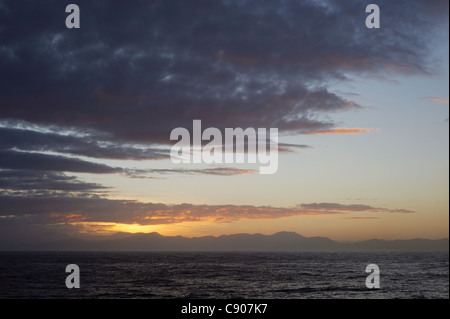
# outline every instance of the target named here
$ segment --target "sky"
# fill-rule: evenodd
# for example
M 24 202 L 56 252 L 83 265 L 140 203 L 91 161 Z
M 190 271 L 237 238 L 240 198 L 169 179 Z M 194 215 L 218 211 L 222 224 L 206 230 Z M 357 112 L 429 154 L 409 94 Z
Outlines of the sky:
M 291 230 L 305 236 L 321 236 L 343 241 L 372 239 L 448 238 L 449 214 L 449 23 L 449 4 L 447 0 L 352 1 L 310 0 L 219 0 L 75 1 L 80 9 L 80 29 L 67 29 L 65 5 L 62 1 L 0 1 L 0 243 L 3 248 L 14 243 L 46 242 L 67 236 L 102 236 L 122 232 L 157 232 L 164 235 L 200 236 L 242 233 L 272 233 Z M 275 174 L 259 175 L 258 164 L 174 164 L 170 157 L 172 129 L 182 127 L 192 132 L 193 120 L 202 120 L 202 128 L 277 128 L 279 132 L 278 170 Z M 365 7 L 371 3 L 379 5 L 381 28 L 367 29 Z

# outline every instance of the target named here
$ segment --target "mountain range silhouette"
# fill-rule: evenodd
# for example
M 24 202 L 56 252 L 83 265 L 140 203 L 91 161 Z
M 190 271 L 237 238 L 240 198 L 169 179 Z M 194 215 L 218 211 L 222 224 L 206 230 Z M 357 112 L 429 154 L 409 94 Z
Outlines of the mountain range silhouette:
M 188 238 L 180 236 L 165 236 L 155 232 L 151 233 L 117 233 L 113 235 L 94 239 L 85 239 L 73 238 L 60 240 L 34 246 L 31 250 L 54 251 L 306 251 L 310 252 L 317 251 L 449 251 L 449 238 L 436 240 L 424 239 L 398 240 L 380 240 L 376 239 L 356 242 L 338 242 L 325 237 L 305 237 L 294 232 L 279 232 L 272 235 L 254 234 L 242 234 L 224 235 L 216 237 L 210 236 Z

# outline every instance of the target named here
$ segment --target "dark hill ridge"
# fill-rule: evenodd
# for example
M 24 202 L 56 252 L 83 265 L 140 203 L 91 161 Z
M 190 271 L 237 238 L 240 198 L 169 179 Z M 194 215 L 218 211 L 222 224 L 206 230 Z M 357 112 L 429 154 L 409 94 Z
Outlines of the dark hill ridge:
M 217 237 L 209 236 L 188 238 L 180 236 L 163 236 L 158 233 L 116 234 L 102 239 L 90 240 L 74 238 L 52 242 L 33 247 L 32 250 L 53 251 L 138 251 L 310 251 L 431 251 L 449 251 L 449 239 L 434 240 L 424 239 L 402 240 L 374 240 L 346 243 L 342 243 L 323 237 L 305 237 L 293 232 L 280 232 L 272 235 L 254 234 L 242 234 L 224 235 Z

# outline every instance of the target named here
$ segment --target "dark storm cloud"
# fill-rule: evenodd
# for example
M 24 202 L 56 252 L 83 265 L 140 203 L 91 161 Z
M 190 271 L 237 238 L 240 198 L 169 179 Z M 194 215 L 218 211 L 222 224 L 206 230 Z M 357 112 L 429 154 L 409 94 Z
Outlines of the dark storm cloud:
M 144 178 L 151 178 L 156 174 L 195 174 L 204 175 L 227 176 L 231 176 L 243 174 L 251 174 L 255 172 L 254 170 L 230 168 L 184 169 L 134 169 L 118 167 L 113 167 L 103 164 L 96 163 L 79 159 L 55 155 L 7 150 L 0 150 L 0 169 L 23 171 L 64 172 L 102 174 L 122 174 L 129 177 Z
M 277 127 L 282 131 L 299 132 L 320 131 L 334 128 L 334 123 L 321 115 L 331 112 L 360 108 L 357 104 L 329 91 L 327 87 L 330 80 L 343 79 L 350 73 L 415 73 L 428 71 L 428 41 L 433 29 L 448 13 L 448 1 L 377 1 L 382 10 L 382 30 L 367 30 L 364 22 L 366 1 L 224 1 L 195 0 L 191 1 L 77 1 L 83 13 L 81 30 L 68 30 L 64 26 L 66 4 L 59 1 L 4 1 L 0 13 L 0 85 L 0 105 L 2 118 L 23 120 L 33 123 L 74 127 L 80 130 L 95 130 L 118 142 L 168 143 L 169 132 L 176 127 L 190 127 L 193 119 L 202 119 L 205 125 L 219 127 Z
M 31 191 L 40 190 L 76 192 L 93 191 L 104 189 L 106 188 L 98 184 L 78 181 L 76 177 L 54 172 L 31 171 L 11 170 L 0 170 L 0 189 L 17 190 Z
M 4 128 L 0 127 L 0 147 L 7 149 L 13 148 L 23 150 L 39 152 L 52 152 L 70 154 L 95 158 L 126 160 L 151 160 L 164 159 L 168 158 L 168 152 L 162 149 L 142 148 L 128 146 L 111 142 L 107 140 L 101 140 L 102 136 L 91 135 L 87 136 L 80 136 L 62 135 L 57 133 L 47 132 L 46 133 L 30 130 L 11 128 Z
M 51 171 L 62 172 L 74 172 L 85 173 L 106 174 L 119 173 L 123 171 L 121 168 L 114 168 L 107 165 L 90 162 L 74 158 L 63 157 L 63 156 L 34 153 L 29 153 L 6 150 L 0 150 L 0 168 L 19 170 Z
M 37 175 L 51 177 L 62 176 L 53 174 L 52 172 L 69 172 L 103 174 L 112 174 L 119 173 L 129 177 L 150 178 L 156 174 L 192 174 L 226 176 L 255 173 L 253 170 L 230 168 L 184 169 L 137 169 L 114 167 L 77 158 L 64 156 L 58 154 L 74 155 L 100 159 L 140 160 L 149 159 L 155 160 L 167 158 L 165 149 L 139 148 L 95 139 L 96 136 L 72 136 L 49 132 L 44 133 L 30 130 L 0 127 L 0 169 L 17 170 L 7 173 L 0 171 L 0 185 L 9 185 L 14 189 L 12 181 L 20 183 L 20 178 L 32 178 Z M 301 145 L 287 145 L 286 147 L 298 148 L 305 147 Z M 14 180 L 11 172 L 20 172 Z M 39 152 L 52 152 L 57 154 L 45 154 Z M 81 187 L 81 183 L 69 187 Z M 2 181 L 7 176 L 9 181 Z M 24 174 L 28 171 L 28 175 Z
M 169 158 L 169 150 L 166 148 L 152 148 L 141 145 L 130 146 L 106 140 L 102 140 L 103 136 L 98 136 L 94 134 L 81 136 L 63 135 L 56 132 L 40 132 L 36 130 L 0 127 L 0 148 L 5 149 L 16 149 L 24 151 L 43 152 L 51 152 L 81 156 L 100 159 L 129 160 L 160 160 Z M 311 147 L 307 145 L 279 143 L 279 152 L 286 152 L 296 149 L 306 149 Z

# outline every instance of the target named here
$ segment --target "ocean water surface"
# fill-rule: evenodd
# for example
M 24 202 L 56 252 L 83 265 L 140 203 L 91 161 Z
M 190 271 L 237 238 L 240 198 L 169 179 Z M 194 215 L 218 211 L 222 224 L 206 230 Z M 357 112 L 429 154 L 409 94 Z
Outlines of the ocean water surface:
M 0 252 L 0 298 L 103 298 L 194 299 L 198 298 L 215 299 L 306 299 L 310 298 L 319 299 L 342 298 L 346 299 L 411 298 L 449 298 L 449 252 L 423 253 L 355 253 L 247 252 L 206 252 L 157 253 L 153 252 Z M 380 269 L 381 289 L 368 289 L 365 284 L 368 274 L 365 270 L 368 264 L 377 264 Z M 64 283 L 69 274 L 64 271 L 68 264 L 77 264 L 80 269 L 80 289 L 68 289 Z

